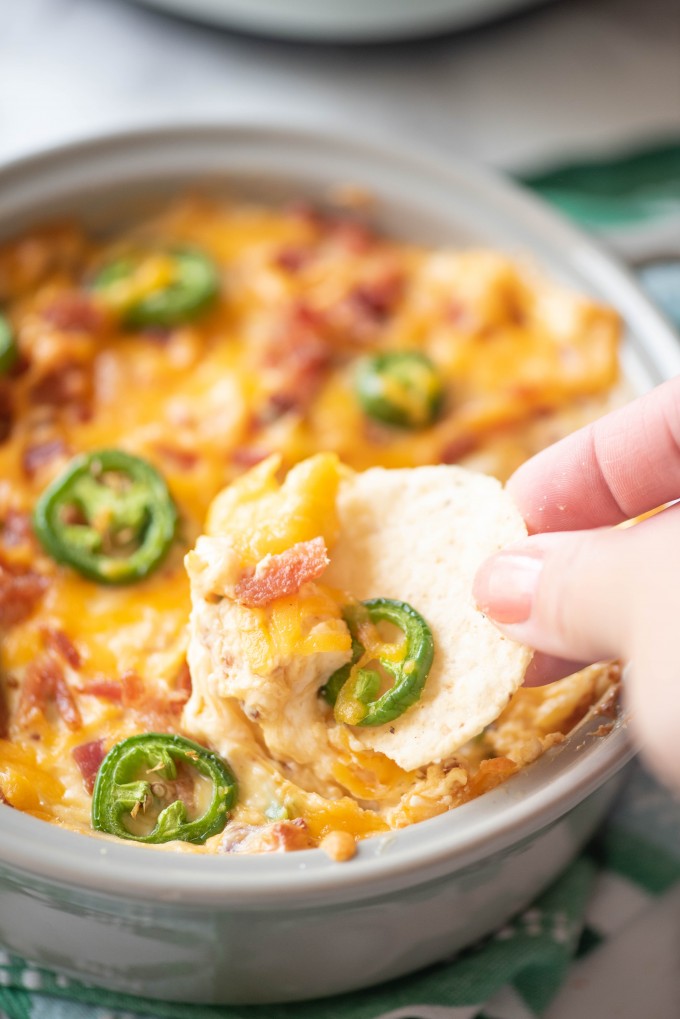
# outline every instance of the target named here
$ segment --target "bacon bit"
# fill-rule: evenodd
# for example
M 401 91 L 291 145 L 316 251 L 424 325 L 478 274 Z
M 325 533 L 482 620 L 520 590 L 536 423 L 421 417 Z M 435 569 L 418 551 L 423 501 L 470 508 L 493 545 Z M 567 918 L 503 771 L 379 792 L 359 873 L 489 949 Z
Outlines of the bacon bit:
M 328 341 L 326 325 L 320 315 L 300 301 L 293 307 L 274 337 L 264 358 L 264 367 L 274 369 L 277 384 L 275 393 L 270 403 L 277 399 L 284 412 L 291 409 L 304 410 L 317 391 L 331 363 L 332 351 Z
M 280 852 L 298 851 L 314 847 L 314 842 L 309 834 L 306 822 L 301 817 L 293 820 L 280 821 L 270 825 L 258 826 L 243 824 L 228 824 L 220 844 L 220 851 L 225 853 Z
M 120 682 L 122 689 L 122 699 L 125 706 L 133 707 L 141 702 L 145 694 L 145 686 L 141 677 L 132 670 L 128 670 L 121 675 Z
M 100 691 L 98 695 L 110 700 L 121 701 L 124 708 L 134 712 L 140 722 L 145 724 L 149 730 L 172 731 L 176 729 L 178 717 L 189 696 L 190 691 L 182 677 L 182 668 L 178 675 L 180 687 L 163 696 L 159 696 L 147 689 L 143 679 L 132 670 L 123 673 L 119 682 L 102 678 L 87 685 L 86 692 L 93 693 Z
M 239 447 L 232 451 L 230 458 L 233 464 L 244 469 L 252 467 L 261 462 L 270 455 L 270 451 L 254 447 Z
M 271 841 L 271 851 L 282 851 L 287 852 L 300 850 L 308 848 L 313 844 L 308 832 L 307 824 L 301 817 L 296 819 L 277 822 L 271 828 L 269 834 Z
M 404 285 L 404 275 L 400 270 L 392 269 L 371 280 L 367 280 L 355 286 L 329 311 L 329 319 L 334 330 L 340 334 L 340 339 L 362 344 L 374 339 L 377 333 L 390 317 L 403 293 Z
M 106 754 L 103 741 L 100 739 L 82 744 L 73 748 L 72 754 L 83 778 L 87 792 L 92 793 L 97 773 Z
M 323 573 L 329 563 L 327 550 L 323 537 L 318 537 L 309 541 L 297 543 L 280 554 L 265 556 L 250 575 L 244 575 L 239 581 L 235 588 L 236 600 L 248 607 L 259 607 L 268 605 L 277 598 L 297 593 L 304 583 L 315 579 Z
M 64 455 L 67 447 L 61 437 L 29 446 L 24 449 L 21 459 L 22 470 L 28 478 L 32 478 L 47 464 Z
M 361 254 L 365 253 L 375 246 L 378 240 L 378 234 L 364 222 L 348 217 L 335 217 L 327 220 L 327 230 L 332 240 L 348 250 L 352 254 Z
M 79 652 L 65 632 L 59 629 L 45 626 L 40 629 L 45 647 L 54 651 L 64 659 L 74 670 L 78 670 L 82 665 L 82 659 Z
M 274 257 L 274 262 L 275 266 L 284 271 L 291 274 L 297 274 L 305 265 L 309 263 L 313 256 L 310 249 L 300 246 L 296 247 L 291 245 L 280 249 Z
M 48 655 L 29 664 L 24 679 L 19 710 L 19 714 L 27 721 L 37 711 L 44 714 L 49 702 L 54 702 L 61 717 L 69 728 L 76 729 L 81 726 L 81 717 L 65 678 L 61 667 L 54 657 Z
M 172 336 L 174 331 L 171 327 L 159 325 L 146 327 L 137 334 L 147 340 L 162 346 L 168 343 Z
M 122 702 L 123 698 L 123 686 L 121 682 L 117 680 L 110 679 L 104 676 L 100 676 L 78 687 L 78 692 L 85 695 L 89 695 L 97 697 L 101 699 L 113 702 Z
M 104 317 L 101 311 L 86 294 L 76 291 L 62 293 L 43 309 L 42 315 L 45 320 L 56 328 L 68 332 L 96 332 L 104 325 Z
M 15 548 L 27 544 L 32 536 L 31 518 L 29 514 L 20 510 L 9 509 L 0 523 L 0 540 L 6 548 Z
M 180 470 L 189 471 L 197 465 L 200 459 L 200 455 L 191 450 L 185 450 L 165 444 L 155 444 L 155 448 L 160 455 L 173 462 Z
M 440 455 L 440 462 L 444 464 L 454 464 L 464 457 L 475 451 L 479 445 L 479 437 L 471 434 L 463 434 L 448 443 L 443 449 Z
M 0 629 L 6 629 L 24 621 L 32 614 L 48 585 L 47 578 L 23 566 L 16 564 L 10 564 L 0 558 Z
M 379 276 L 360 284 L 348 295 L 364 311 L 378 321 L 383 322 L 392 312 L 403 294 L 405 281 L 402 270 L 392 269 Z
M 308 200 L 296 200 L 291 202 L 286 206 L 285 211 L 290 217 L 300 221 L 306 225 L 318 229 L 324 226 L 327 221 L 327 217 L 323 210 Z
M 91 372 L 87 366 L 79 363 L 64 363 L 48 372 L 37 381 L 31 390 L 30 395 L 32 402 L 53 407 L 66 407 L 73 412 L 76 419 L 81 421 L 88 420 L 91 413 L 90 407 L 92 392 Z
M 0 443 L 4 442 L 10 437 L 14 422 L 14 415 L 9 385 L 0 382 Z

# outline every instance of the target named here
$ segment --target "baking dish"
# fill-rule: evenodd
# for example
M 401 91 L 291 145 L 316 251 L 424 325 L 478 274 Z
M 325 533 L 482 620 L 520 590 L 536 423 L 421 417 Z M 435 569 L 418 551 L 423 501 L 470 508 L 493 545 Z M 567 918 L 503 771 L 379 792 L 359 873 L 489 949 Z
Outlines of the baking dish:
M 185 1001 L 258 1002 L 291 1000 L 338 993 L 399 975 L 452 953 L 496 927 L 535 896 L 568 863 L 593 830 L 615 794 L 623 767 L 632 753 L 623 718 L 601 735 L 602 716 L 589 719 L 570 739 L 498 789 L 448 815 L 363 842 L 356 860 L 339 867 L 318 851 L 276 856 L 195 858 L 75 835 L 0 806 L 0 944 L 34 961 L 118 990 Z M 621 270 L 577 233 L 510 186 L 476 168 L 447 164 L 320 130 L 232 124 L 157 130 L 97 139 L 22 160 L 0 171 L 0 232 L 4 236 L 42 219 L 73 214 L 101 231 L 146 212 L 187 185 L 270 200 L 322 196 L 335 184 L 358 183 L 378 196 L 381 223 L 392 233 L 426 242 L 483 243 L 536 259 L 552 275 L 619 308 L 629 327 L 623 363 L 631 386 L 641 391 L 680 369 L 673 335 Z

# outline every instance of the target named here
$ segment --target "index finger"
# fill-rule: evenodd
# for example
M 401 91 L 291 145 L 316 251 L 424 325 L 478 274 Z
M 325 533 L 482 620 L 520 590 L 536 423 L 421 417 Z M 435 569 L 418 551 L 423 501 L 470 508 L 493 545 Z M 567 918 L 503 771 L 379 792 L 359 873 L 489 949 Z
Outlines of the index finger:
M 519 468 L 507 483 L 508 490 L 517 503 L 531 532 L 576 530 L 617 524 L 680 497 L 680 375 L 622 408 L 610 413 L 539 453 Z

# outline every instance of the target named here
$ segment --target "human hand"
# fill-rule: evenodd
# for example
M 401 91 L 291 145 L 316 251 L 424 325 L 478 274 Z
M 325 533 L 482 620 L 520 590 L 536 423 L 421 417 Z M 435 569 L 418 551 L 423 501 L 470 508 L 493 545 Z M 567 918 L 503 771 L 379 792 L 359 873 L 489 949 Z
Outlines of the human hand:
M 512 476 L 507 486 L 523 514 L 532 536 L 501 551 L 482 565 L 473 588 L 478 605 L 507 635 L 539 650 L 526 681 L 535 685 L 566 675 L 593 661 L 619 658 L 629 665 L 625 693 L 631 712 L 633 729 L 650 764 L 666 782 L 680 788 L 680 505 L 675 505 L 629 528 L 612 527 L 680 497 L 680 375 L 621 409 L 611 413 L 533 457 Z

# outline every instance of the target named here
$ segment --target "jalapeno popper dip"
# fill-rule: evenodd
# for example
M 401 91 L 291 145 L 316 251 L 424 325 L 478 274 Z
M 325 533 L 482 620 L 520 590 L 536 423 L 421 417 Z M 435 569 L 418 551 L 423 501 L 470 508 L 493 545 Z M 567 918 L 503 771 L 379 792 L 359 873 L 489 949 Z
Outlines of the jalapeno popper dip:
M 303 205 L 279 208 L 191 199 L 174 204 L 162 216 L 106 240 L 90 237 L 75 224 L 49 224 L 0 246 L 0 799 L 10 806 L 71 829 L 192 852 L 260 852 L 324 846 L 338 859 L 352 856 L 355 840 L 443 813 L 497 785 L 565 736 L 615 680 L 613 670 L 596 666 L 544 689 L 521 687 L 529 653 L 503 638 L 471 604 L 470 585 L 476 566 L 489 553 L 522 533 L 522 523 L 497 481 L 454 465 L 485 470 L 502 481 L 527 455 L 601 411 L 617 383 L 617 316 L 498 252 L 429 250 L 386 237 L 352 213 Z

